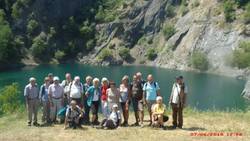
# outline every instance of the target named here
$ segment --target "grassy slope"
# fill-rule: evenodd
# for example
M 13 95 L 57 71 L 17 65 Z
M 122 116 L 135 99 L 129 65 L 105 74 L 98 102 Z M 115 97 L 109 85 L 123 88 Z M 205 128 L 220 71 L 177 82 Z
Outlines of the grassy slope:
M 234 141 L 239 140 L 246 140 L 250 138 L 250 111 L 246 112 L 204 112 L 197 112 L 189 109 L 185 111 L 184 126 L 183 130 L 178 129 L 174 130 L 162 130 L 152 129 L 148 127 L 143 128 L 137 127 L 130 127 L 126 128 L 122 127 L 115 130 L 105 130 L 95 129 L 90 127 L 86 127 L 82 130 L 63 130 L 63 125 L 56 125 L 53 127 L 27 127 L 25 118 L 24 114 L 4 116 L 0 118 L 0 141 L 38 141 L 42 140 L 57 141 L 66 141 L 70 140 L 74 141 L 85 140 L 91 141 L 100 140 L 114 141 L 121 140 L 145 141 L 158 140 L 202 140 L 230 140 Z M 222 132 L 226 133 L 231 132 L 239 132 L 244 135 L 241 137 L 193 137 L 189 135 L 193 132 Z M 133 115 L 131 113 L 130 122 L 131 124 L 134 119 Z M 172 119 L 170 117 L 170 121 L 166 124 L 170 127 Z

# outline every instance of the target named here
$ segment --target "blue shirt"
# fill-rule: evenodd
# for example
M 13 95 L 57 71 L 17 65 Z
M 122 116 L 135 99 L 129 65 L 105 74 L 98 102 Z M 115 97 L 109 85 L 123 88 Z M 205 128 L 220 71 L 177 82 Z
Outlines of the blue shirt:
M 43 101 L 48 101 L 48 87 L 45 86 L 45 84 L 43 84 L 40 89 L 39 98 L 40 99 Z
M 86 94 L 88 94 L 87 101 L 88 106 L 91 106 L 92 104 L 92 103 L 94 96 L 95 90 L 97 90 L 99 98 L 100 99 L 101 94 L 101 90 L 98 86 L 98 88 L 93 87 L 95 86 L 90 86 L 87 90 Z
M 143 87 L 143 91 L 145 91 L 146 96 L 146 100 L 156 100 L 157 95 L 157 91 L 160 90 L 159 86 L 157 82 L 151 82 L 153 83 L 146 82 L 148 83 L 145 83 Z

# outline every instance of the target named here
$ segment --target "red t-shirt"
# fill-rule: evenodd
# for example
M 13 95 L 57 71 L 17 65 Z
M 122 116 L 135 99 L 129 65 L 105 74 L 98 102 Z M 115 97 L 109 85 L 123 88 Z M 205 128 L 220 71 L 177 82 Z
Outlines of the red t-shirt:
M 107 95 L 106 91 L 108 88 L 108 86 L 101 86 L 101 100 L 106 101 L 107 99 Z

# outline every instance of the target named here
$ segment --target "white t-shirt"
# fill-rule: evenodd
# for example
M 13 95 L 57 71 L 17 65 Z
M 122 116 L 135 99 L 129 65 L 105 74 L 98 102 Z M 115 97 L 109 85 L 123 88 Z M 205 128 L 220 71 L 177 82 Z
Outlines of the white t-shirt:
M 114 112 L 112 111 L 109 117 L 109 119 L 113 121 L 116 126 L 118 121 L 119 120 L 121 119 L 121 114 L 119 110 L 116 112 Z
M 172 91 L 172 95 L 173 95 L 172 99 L 172 103 L 178 104 L 179 102 L 179 94 L 181 90 L 180 85 L 176 83 L 173 85 Z M 187 86 L 185 86 L 184 91 L 184 92 L 186 95 L 188 91 L 187 90 Z
M 81 98 L 82 92 L 83 94 L 83 89 L 82 84 L 77 84 L 73 83 L 70 87 L 70 97 L 73 98 Z
M 181 88 L 180 90 L 180 85 L 175 83 L 173 86 L 172 91 L 172 95 L 173 95 L 172 99 L 172 103 L 178 104 L 179 100 L 179 95 Z
M 98 101 L 99 99 L 99 95 L 97 90 L 94 90 L 94 94 L 92 102 L 93 101 Z

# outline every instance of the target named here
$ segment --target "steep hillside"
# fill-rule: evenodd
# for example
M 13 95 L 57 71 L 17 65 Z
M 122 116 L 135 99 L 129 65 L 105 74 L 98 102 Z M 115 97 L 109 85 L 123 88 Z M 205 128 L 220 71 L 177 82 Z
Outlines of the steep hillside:
M 233 76 L 249 75 L 250 57 L 250 2 L 247 0 L 76 0 L 72 1 L 62 0 L 4 0 L 0 2 L 0 30 L 3 35 L 10 35 L 8 36 L 0 36 L 0 42 L 6 43 L 0 45 L 0 64 L 14 64 L 21 61 L 26 64 L 55 63 L 60 63 L 76 61 L 82 63 L 105 65 L 138 64 L 150 65 L 183 70 L 194 70 L 205 71 Z M 13 59 L 13 55 L 18 57 Z

